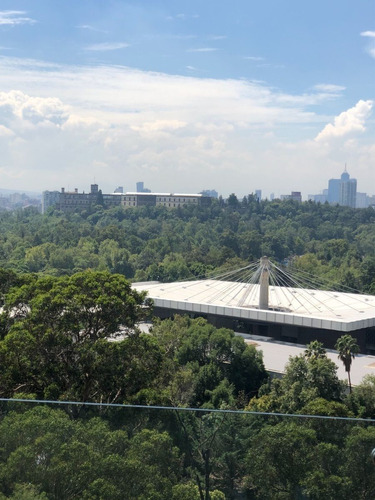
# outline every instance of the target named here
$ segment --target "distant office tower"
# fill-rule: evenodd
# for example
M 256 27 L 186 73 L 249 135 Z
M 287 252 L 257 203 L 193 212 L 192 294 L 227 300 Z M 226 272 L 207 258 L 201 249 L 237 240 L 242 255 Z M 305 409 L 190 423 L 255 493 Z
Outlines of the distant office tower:
M 122 194 L 124 192 L 123 187 L 124 186 L 121 186 L 117 187 L 114 191 L 114 193 L 118 193 Z
M 370 197 L 365 193 L 361 193 L 357 192 L 356 195 L 356 208 L 367 208 L 369 205 L 369 199 Z
M 340 179 L 331 179 L 329 180 L 328 189 L 328 194 L 327 201 L 331 204 L 338 204 L 340 199 Z
M 351 179 L 345 167 L 345 170 L 341 176 L 340 185 L 340 191 L 339 204 L 343 206 L 348 206 L 354 208 L 356 207 L 357 179 Z
M 144 187 L 144 182 L 137 182 L 136 185 L 136 192 L 141 193 L 149 193 L 152 191 L 149 189 Z
M 301 192 L 291 192 L 291 199 L 298 202 L 302 202 L 302 197 Z
M 324 192 L 320 194 L 309 194 L 308 196 L 308 200 L 316 203 L 320 203 L 322 204 L 326 202 L 327 202 L 327 193 L 324 193 Z M 327 191 L 329 190 L 325 190 L 323 191 Z
M 281 195 L 280 197 L 281 201 L 290 200 L 292 200 L 298 202 L 302 202 L 302 197 L 301 192 L 291 192 L 291 194 L 289 195 Z
M 58 191 L 49 191 L 47 190 L 42 193 L 42 214 L 45 214 L 48 208 L 52 206 L 56 206 L 59 204 L 60 198 L 60 192 Z
M 261 201 L 262 195 L 262 190 L 258 189 L 259 190 L 255 190 L 255 196 L 258 201 Z
M 345 169 L 342 174 L 340 179 L 330 179 L 328 187 L 328 202 L 331 204 L 338 204 L 344 206 L 348 206 L 353 208 L 357 207 L 356 206 L 357 179 L 350 179 L 350 175 L 347 171 L 345 165 Z

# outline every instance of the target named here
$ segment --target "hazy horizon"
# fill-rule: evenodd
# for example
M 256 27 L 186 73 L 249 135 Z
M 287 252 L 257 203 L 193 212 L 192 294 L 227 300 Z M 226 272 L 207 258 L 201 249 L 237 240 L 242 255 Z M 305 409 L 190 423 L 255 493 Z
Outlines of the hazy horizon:
M 97 0 L 57 3 L 44 0 L 4 0 L 0 13 L 0 184 L 1 188 L 33 191 L 60 190 L 62 186 L 87 191 L 95 181 L 104 192 L 112 192 L 119 185 L 132 192 L 138 180 L 153 191 L 198 192 L 204 189 L 215 189 L 226 198 L 233 191 L 239 198 L 261 188 L 264 197 L 301 191 L 304 199 L 327 188 L 329 178 L 339 178 L 346 165 L 350 175 L 358 180 L 358 191 L 374 195 L 375 135 L 374 115 L 375 5 L 333 1 L 304 4 L 295 0 L 282 4 L 272 1 L 256 5 L 240 0 L 233 5 L 223 1 L 113 1 L 104 3 Z

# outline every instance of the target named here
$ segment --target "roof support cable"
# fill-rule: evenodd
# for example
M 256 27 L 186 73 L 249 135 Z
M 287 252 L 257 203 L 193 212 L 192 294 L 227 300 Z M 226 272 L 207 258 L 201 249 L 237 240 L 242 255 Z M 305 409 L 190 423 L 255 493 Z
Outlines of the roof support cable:
M 300 290 L 299 295 L 306 301 L 313 306 L 313 308 L 319 312 L 322 312 L 320 308 L 317 306 L 323 307 L 330 310 L 332 312 L 334 312 L 326 303 L 321 301 L 315 297 L 312 297 L 310 293 L 304 289 L 304 287 L 291 276 L 289 275 L 290 280 L 291 278 L 292 284 L 293 284 L 297 285 L 295 286 Z M 287 274 L 280 270 L 282 274 L 283 277 L 285 274 Z M 296 311 L 299 309 L 297 307 Z M 311 314 L 310 310 L 309 313 Z M 295 295 L 297 294 L 292 294 Z
M 273 292 L 275 296 L 276 300 L 276 304 L 280 307 L 285 307 L 285 305 L 283 302 L 282 298 L 280 298 L 280 293 L 282 296 L 286 296 L 281 288 L 277 279 L 277 275 L 274 273 L 273 269 L 271 269 L 270 276 L 270 280 L 273 287 Z
M 350 308 L 357 312 L 359 312 L 357 308 L 342 300 L 338 297 L 337 296 L 332 297 L 332 292 L 330 292 L 314 287 L 312 290 L 317 291 L 325 296 L 329 299 L 331 300 L 335 299 L 338 303 L 345 305 L 345 306 Z M 327 309 L 328 309 L 332 312 L 336 312 L 332 308 L 328 306 L 326 300 L 325 302 L 317 300 L 316 298 L 317 301 Z M 308 294 L 303 287 L 301 287 L 303 291 L 302 294 Z M 365 303 L 363 300 L 359 302 L 363 305 Z M 287 274 L 282 271 L 282 270 L 278 268 L 283 274 Z M 367 302 L 366 305 L 368 305 Z
M 233 291 L 236 291 L 238 287 L 238 292 L 234 295 L 237 295 L 241 290 L 242 292 L 243 285 L 243 281 L 238 281 L 229 286 L 224 290 L 224 294 L 222 296 L 222 300 L 224 300 L 230 295 L 232 295 Z
M 293 310 L 297 311 L 301 308 L 306 312 L 309 314 L 313 314 L 311 310 L 308 308 L 306 303 L 303 303 L 297 295 L 298 294 L 293 294 L 288 283 L 280 276 L 278 276 L 278 282 L 281 283 L 280 290 L 283 293 L 289 304 L 292 304 L 295 300 L 299 305 L 300 306 Z M 308 303 L 315 309 L 317 308 L 307 300 Z
M 362 294 L 359 290 L 349 287 L 345 285 L 337 284 L 338 285 L 336 291 L 350 295 L 351 299 L 357 302 L 362 305 L 370 305 L 368 304 L 370 297 L 374 302 L 374 306 L 375 304 L 375 297 L 371 295 L 367 294 Z M 360 297 L 364 295 L 365 295 L 369 298 L 364 300 Z M 318 288 L 318 290 L 323 291 L 325 291 L 320 288 Z M 316 282 L 318 285 L 321 284 L 317 281 Z M 349 290 L 350 292 L 347 291 Z

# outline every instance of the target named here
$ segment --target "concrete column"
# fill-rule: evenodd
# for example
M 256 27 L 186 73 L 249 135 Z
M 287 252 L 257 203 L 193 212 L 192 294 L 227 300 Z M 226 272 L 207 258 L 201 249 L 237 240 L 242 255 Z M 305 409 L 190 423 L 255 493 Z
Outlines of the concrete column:
M 268 310 L 269 306 L 269 269 L 270 263 L 267 256 L 261 257 L 260 263 L 261 271 L 259 283 L 260 286 L 259 291 L 259 309 Z

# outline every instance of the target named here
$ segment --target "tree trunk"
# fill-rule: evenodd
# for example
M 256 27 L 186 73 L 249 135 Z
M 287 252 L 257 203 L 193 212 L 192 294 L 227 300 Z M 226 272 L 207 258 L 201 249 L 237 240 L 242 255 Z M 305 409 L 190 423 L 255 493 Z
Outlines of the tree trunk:
M 208 449 L 203 452 L 205 468 L 205 500 L 210 500 L 210 449 Z

